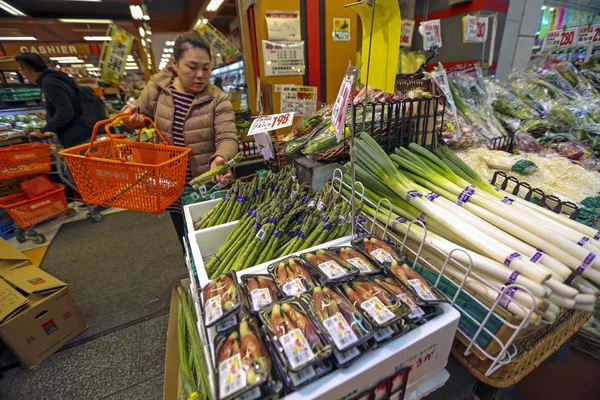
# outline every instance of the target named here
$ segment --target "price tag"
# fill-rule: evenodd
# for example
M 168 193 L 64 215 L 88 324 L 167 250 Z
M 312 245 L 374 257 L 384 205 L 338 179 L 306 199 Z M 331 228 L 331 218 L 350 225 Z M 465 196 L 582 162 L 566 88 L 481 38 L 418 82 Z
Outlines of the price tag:
M 309 366 L 297 372 L 289 371 L 288 370 L 288 374 L 293 383 L 296 387 L 309 380 L 314 377 L 316 373 L 313 366 Z
M 332 124 L 334 128 L 337 140 L 340 143 L 342 136 L 345 126 L 346 116 L 348 103 L 352 95 L 352 87 L 354 80 L 354 75 L 350 74 L 346 74 L 340 87 L 337 98 L 336 98 L 332 112 Z
M 477 17 L 472 15 L 468 15 L 463 18 L 463 42 L 468 43 L 482 43 L 487 40 L 489 19 L 488 17 Z
M 259 240 L 263 241 L 267 234 L 265 230 L 261 229 L 257 232 L 256 236 Z
M 374 297 L 362 303 L 361 304 L 361 308 L 367 312 L 379 325 L 383 324 L 395 318 L 395 315 L 376 297 Z
M 301 280 L 297 278 L 293 280 L 286 283 L 282 286 L 282 289 L 286 295 L 291 296 L 297 296 L 304 292 L 306 290 Z
M 411 311 L 408 315 L 408 317 L 412 319 L 417 318 L 418 318 L 424 315 L 425 313 L 419 306 L 415 304 L 409 296 L 405 293 L 396 296 L 402 301 L 402 302 L 410 307 Z
M 421 26 L 423 27 L 423 46 L 426 51 L 436 46 L 438 47 L 442 47 L 441 27 L 440 20 L 436 19 L 437 20 L 432 20 L 421 22 Z
M 260 133 L 263 133 L 282 128 L 292 125 L 294 116 L 294 112 L 288 112 L 286 113 L 276 114 L 259 117 L 254 120 L 248 132 L 247 136 L 253 136 Z
M 280 339 L 284 352 L 292 368 L 295 369 L 304 365 L 313 360 L 315 357 L 305 337 L 299 329 L 295 329 L 287 334 L 283 335 Z
M 330 279 L 334 279 L 345 276 L 347 272 L 338 264 L 332 260 L 328 260 L 328 261 L 318 264 L 318 268 Z
M 426 300 L 434 301 L 438 299 L 433 295 L 429 289 L 424 286 L 420 279 L 411 279 L 407 281 L 415 290 L 417 294 L 421 299 Z
M 327 207 L 324 202 L 323 203 L 321 199 L 319 199 L 317 205 L 317 209 L 322 212 L 324 212 L 325 211 Z
M 392 328 L 388 327 L 374 331 L 374 337 L 378 343 L 390 337 L 394 332 Z
M 559 30 L 551 31 L 546 34 L 544 41 L 542 50 L 547 51 L 554 50 L 558 48 L 565 47 L 571 47 L 577 45 L 576 38 L 577 28 L 569 28 L 571 29 Z
M 253 309 L 254 311 L 258 311 L 261 308 L 270 304 L 272 301 L 270 294 L 269 289 L 265 288 L 260 288 L 252 290 L 251 294 Z
M 241 358 L 239 353 L 225 360 L 219 364 L 219 390 L 220 398 L 225 398 L 238 391 L 246 387 L 246 375 L 242 367 Z
M 359 340 L 357 337 L 341 314 L 342 313 L 336 313 L 335 315 L 329 318 L 324 320 L 323 323 L 333 340 L 335 344 L 338 349 L 342 350 L 355 343 Z
M 414 30 L 414 26 L 415 22 L 412 20 L 407 20 L 403 19 L 402 21 L 401 30 L 401 37 L 400 46 L 403 47 L 411 47 L 412 43 L 412 39 Z
M 360 355 L 360 351 L 355 347 L 351 348 L 351 349 L 341 352 L 334 350 L 333 353 L 339 364 L 343 365 L 344 364 Z
M 355 257 L 347 260 L 350 264 L 359 269 L 361 272 L 366 273 L 372 272 L 372 270 L 363 259 L 359 257 Z
M 386 250 L 382 248 L 378 248 L 374 250 L 369 254 L 372 256 L 377 260 L 382 263 L 390 262 L 390 263 L 394 261 L 394 259 L 390 253 Z
M 205 306 L 206 324 L 209 325 L 211 324 L 223 315 L 223 311 L 221 305 L 221 295 L 217 295 L 211 298 L 206 301 Z
M 577 46 L 584 46 L 596 44 L 600 43 L 600 25 L 590 25 L 586 26 L 582 26 L 578 28 L 577 37 Z

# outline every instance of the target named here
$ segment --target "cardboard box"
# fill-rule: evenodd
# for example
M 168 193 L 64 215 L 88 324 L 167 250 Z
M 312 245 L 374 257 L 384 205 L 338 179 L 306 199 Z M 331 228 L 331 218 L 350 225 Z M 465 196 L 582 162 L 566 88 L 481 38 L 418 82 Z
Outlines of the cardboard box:
M 3 240 L 0 239 L 0 338 L 19 360 L 24 368 L 33 368 L 88 328 L 66 284 L 42 270 L 30 264 L 30 260 Z

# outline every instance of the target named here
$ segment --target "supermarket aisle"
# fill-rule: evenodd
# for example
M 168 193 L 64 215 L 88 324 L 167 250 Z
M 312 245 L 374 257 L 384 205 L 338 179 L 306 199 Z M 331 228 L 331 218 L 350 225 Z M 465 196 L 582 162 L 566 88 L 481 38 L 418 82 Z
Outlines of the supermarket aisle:
M 131 212 L 124 212 L 108 216 L 99 224 L 80 221 L 64 225 L 50 246 L 40 267 L 67 283 L 90 328 L 67 346 L 30 372 L 19 367 L 10 369 L 0 381 L 0 400 L 41 399 L 50 398 L 57 399 L 162 399 L 162 390 L 169 302 L 172 286 L 187 275 L 180 246 L 168 214 L 156 215 Z M 15 361 L 0 355 L 0 365 L 4 366 Z

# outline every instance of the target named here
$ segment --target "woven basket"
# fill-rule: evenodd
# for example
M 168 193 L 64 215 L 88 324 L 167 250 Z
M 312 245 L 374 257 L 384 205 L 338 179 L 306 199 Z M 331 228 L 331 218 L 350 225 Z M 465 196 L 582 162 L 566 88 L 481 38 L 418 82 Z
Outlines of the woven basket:
M 571 343 L 572 347 L 591 356 L 596 359 L 600 361 L 600 337 L 582 327 L 571 339 Z
M 467 346 L 455 337 L 452 352 L 453 356 L 479 380 L 487 385 L 498 388 L 505 388 L 516 384 L 537 367 L 552 354 L 575 333 L 592 315 L 588 312 L 571 310 L 563 313 L 554 324 L 537 330 L 515 342 L 520 353 L 508 364 L 501 367 L 489 376 L 484 375 L 492 363 L 489 359 L 482 360 L 472 353 L 467 356 L 463 356 Z

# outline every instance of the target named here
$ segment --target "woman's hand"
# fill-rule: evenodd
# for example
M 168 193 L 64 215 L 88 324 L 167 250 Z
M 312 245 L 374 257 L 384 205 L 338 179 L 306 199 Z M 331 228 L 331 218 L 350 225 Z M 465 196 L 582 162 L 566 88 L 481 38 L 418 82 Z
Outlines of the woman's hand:
M 212 179 L 213 182 L 217 182 L 223 184 L 221 185 L 227 186 L 232 181 L 233 177 L 231 170 L 228 170 L 225 174 L 219 175 L 214 176 Z M 224 157 L 218 156 L 211 162 L 210 166 L 210 170 L 212 170 L 225 163 Z
M 139 108 L 135 105 L 129 103 L 120 113 L 132 113 L 133 115 L 123 122 L 125 126 L 131 129 L 140 129 L 143 124 L 143 116 L 139 112 Z

